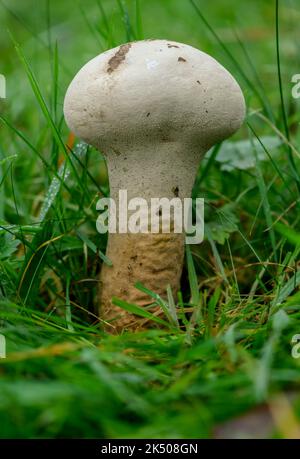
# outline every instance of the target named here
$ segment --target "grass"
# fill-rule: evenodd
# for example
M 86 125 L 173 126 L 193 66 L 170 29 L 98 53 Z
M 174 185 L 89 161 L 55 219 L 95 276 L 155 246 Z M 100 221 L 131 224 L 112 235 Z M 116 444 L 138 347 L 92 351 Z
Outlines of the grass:
M 269 436 L 285 438 L 293 435 L 300 417 L 299 383 L 300 379 L 300 359 L 292 358 L 292 337 L 300 332 L 299 262 L 300 242 L 299 219 L 299 102 L 291 97 L 291 77 L 300 70 L 297 30 L 300 11 L 295 1 L 252 1 L 251 6 L 236 0 L 211 2 L 172 0 L 109 1 L 63 2 L 17 2 L 1 2 L 1 72 L 6 76 L 8 97 L 1 101 L 0 174 L 0 331 L 7 339 L 7 358 L 0 361 L 0 438 L 85 437 L 210 438 L 216 436 L 225 423 L 264 407 L 272 414 L 272 427 Z M 154 292 L 149 292 L 163 309 L 164 316 L 153 319 L 148 312 L 116 299 L 120 306 L 157 322 L 161 327 L 144 332 L 110 336 L 104 333 L 97 312 L 97 286 L 101 263 L 108 263 L 105 254 L 106 238 L 96 232 L 96 201 L 100 195 L 108 195 L 108 183 L 104 159 L 99 152 L 81 143 L 68 132 L 62 116 L 62 102 L 67 85 L 83 63 L 103 50 L 127 41 L 142 38 L 164 37 L 189 43 L 212 54 L 232 72 L 244 90 L 248 110 L 245 124 L 236 136 L 213 149 L 200 166 L 193 194 L 205 198 L 206 236 L 202 245 L 188 247 L 180 294 L 174 299 L 168 290 L 168 302 L 156 297 Z M 257 410 L 257 426 L 261 421 Z

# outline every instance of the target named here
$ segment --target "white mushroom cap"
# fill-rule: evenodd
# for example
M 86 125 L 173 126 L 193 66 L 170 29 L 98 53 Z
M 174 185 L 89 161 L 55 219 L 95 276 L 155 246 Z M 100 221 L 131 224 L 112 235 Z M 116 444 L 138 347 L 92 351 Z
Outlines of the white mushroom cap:
M 228 71 L 209 55 L 188 45 L 165 40 L 146 40 L 126 44 L 103 53 L 90 61 L 79 71 L 70 85 L 65 98 L 64 109 L 66 121 L 72 131 L 78 136 L 104 152 L 108 158 L 110 173 L 111 189 L 126 188 L 133 182 L 132 195 L 147 196 L 172 196 L 171 189 L 179 188 L 179 196 L 189 196 L 199 161 L 204 153 L 213 145 L 232 135 L 240 126 L 244 118 L 245 110 L 244 100 L 240 87 Z

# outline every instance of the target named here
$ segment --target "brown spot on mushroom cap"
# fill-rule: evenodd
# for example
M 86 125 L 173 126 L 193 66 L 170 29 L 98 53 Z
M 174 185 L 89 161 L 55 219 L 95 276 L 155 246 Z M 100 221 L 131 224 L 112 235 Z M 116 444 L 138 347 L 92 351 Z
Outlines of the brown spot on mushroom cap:
M 168 46 L 167 44 L 168 48 L 179 48 L 179 46 L 178 45 L 168 44 Z
M 111 74 L 114 70 L 116 70 L 119 66 L 125 59 L 126 54 L 128 53 L 131 47 L 130 43 L 122 45 L 121 45 L 116 53 L 108 62 L 108 64 L 107 73 Z
M 182 58 L 184 57 L 179 57 L 178 60 L 178 62 L 186 62 L 186 59 Z

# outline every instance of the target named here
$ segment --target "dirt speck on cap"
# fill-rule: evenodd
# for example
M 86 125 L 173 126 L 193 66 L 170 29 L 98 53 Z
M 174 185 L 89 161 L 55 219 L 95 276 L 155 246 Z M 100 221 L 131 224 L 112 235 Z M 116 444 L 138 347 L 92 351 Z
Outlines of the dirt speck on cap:
M 167 48 L 179 48 L 179 46 L 177 45 L 171 44 L 166 45 L 169 47 Z
M 178 62 L 186 62 L 186 59 L 182 58 L 184 57 L 179 57 L 178 60 Z
M 125 59 L 126 55 L 129 51 L 131 47 L 130 43 L 122 45 L 121 45 L 116 53 L 108 62 L 108 64 L 107 73 L 111 74 L 114 70 L 116 70 L 119 66 Z

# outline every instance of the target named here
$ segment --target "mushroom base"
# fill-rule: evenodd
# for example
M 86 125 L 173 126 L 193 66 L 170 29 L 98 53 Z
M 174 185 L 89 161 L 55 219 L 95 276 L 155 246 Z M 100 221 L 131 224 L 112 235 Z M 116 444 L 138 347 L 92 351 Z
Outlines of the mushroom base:
M 110 323 L 104 326 L 107 332 L 116 333 L 126 330 L 139 330 L 156 325 L 153 321 L 132 314 L 113 304 L 111 298 L 116 297 L 130 303 L 143 307 L 148 306 L 154 302 L 153 298 L 134 287 L 137 282 L 141 282 L 145 287 L 158 294 L 163 298 L 166 298 L 166 289 L 169 284 L 175 299 L 179 289 L 183 263 L 185 238 L 184 234 L 166 233 L 158 233 L 118 234 L 109 234 L 107 250 L 106 254 L 114 266 L 103 265 L 100 278 L 101 289 L 100 294 L 100 317 Z M 156 306 L 151 308 L 150 312 L 160 313 L 160 308 Z

